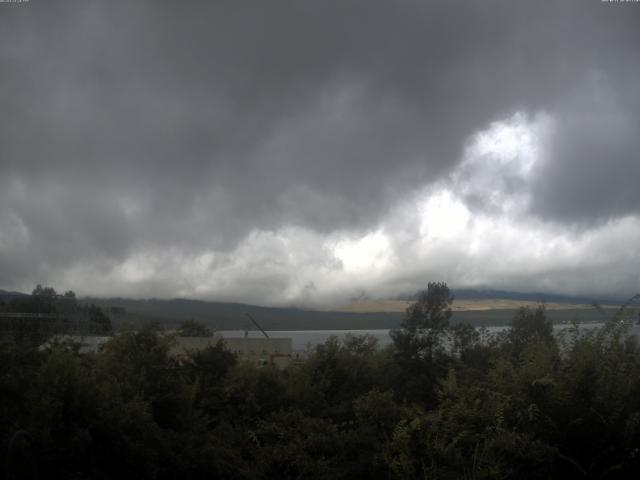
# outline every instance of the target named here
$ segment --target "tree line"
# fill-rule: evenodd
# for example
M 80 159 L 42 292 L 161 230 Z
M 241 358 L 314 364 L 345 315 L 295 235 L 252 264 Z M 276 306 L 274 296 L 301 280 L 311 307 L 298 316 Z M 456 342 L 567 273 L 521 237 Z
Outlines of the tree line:
M 401 325 L 391 333 L 393 344 L 381 349 L 370 335 L 333 338 L 311 350 L 305 362 L 280 370 L 244 363 L 226 349 L 223 341 L 190 355 L 190 361 L 177 364 L 169 355 L 172 339 L 153 325 L 119 332 L 97 354 L 82 354 L 65 344 L 42 351 L 4 334 L 0 351 L 0 441 L 4 478 L 118 478 L 343 479 L 360 478 L 383 479 L 629 478 L 640 468 L 640 352 L 635 336 L 629 335 L 617 314 L 600 329 L 585 333 L 575 327 L 556 337 L 543 307 L 519 310 L 506 331 L 492 337 L 467 325 L 450 325 L 452 297 L 446 284 L 432 282 L 409 309 Z M 187 332 L 199 329 L 189 323 Z
M 0 335 L 7 335 L 23 344 L 30 343 L 33 347 L 38 345 L 53 335 L 110 335 L 113 331 L 111 321 L 101 308 L 93 304 L 85 305 L 79 303 L 74 292 L 70 290 L 59 295 L 53 287 L 44 287 L 38 284 L 31 295 L 21 294 L 13 294 L 6 296 L 0 296 Z

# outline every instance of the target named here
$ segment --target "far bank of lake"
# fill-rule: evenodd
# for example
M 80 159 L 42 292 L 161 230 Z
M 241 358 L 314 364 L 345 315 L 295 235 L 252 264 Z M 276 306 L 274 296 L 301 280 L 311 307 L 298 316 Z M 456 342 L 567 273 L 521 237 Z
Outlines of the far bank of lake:
M 392 342 L 390 335 L 390 329 L 365 329 L 361 330 L 308 330 L 276 331 L 268 331 L 269 335 L 276 338 L 292 338 L 292 347 L 294 352 L 302 352 L 319 344 L 323 343 L 331 337 L 336 337 L 342 339 L 349 335 L 359 336 L 366 335 L 370 335 L 376 338 L 380 347 L 384 347 Z M 224 330 L 216 332 L 226 338 L 237 338 L 242 337 L 246 334 L 244 330 Z M 584 323 L 579 325 L 580 330 L 586 331 L 602 327 L 605 323 Z M 483 328 L 489 335 L 496 334 L 509 328 L 505 326 L 491 326 Z M 554 325 L 554 331 L 559 334 L 573 326 L 564 323 L 563 325 Z M 640 337 L 640 325 L 628 325 L 629 332 Z M 249 337 L 263 337 L 262 332 L 252 330 L 247 332 Z

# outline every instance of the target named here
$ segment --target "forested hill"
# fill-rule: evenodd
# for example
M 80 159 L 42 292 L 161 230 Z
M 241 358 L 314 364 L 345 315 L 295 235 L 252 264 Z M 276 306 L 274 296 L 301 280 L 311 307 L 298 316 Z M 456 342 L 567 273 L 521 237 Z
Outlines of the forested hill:
M 203 301 L 186 299 L 148 299 L 110 298 L 104 299 L 87 297 L 79 300 L 79 304 L 101 306 L 115 327 L 151 322 L 158 322 L 170 328 L 188 319 L 196 320 L 218 330 L 254 329 L 246 314 L 251 314 L 266 330 L 353 330 L 386 329 L 397 327 L 405 315 L 403 309 L 392 311 L 325 311 L 278 307 L 268 307 L 236 303 Z M 456 301 L 468 304 L 462 311 L 458 311 L 454 300 L 453 323 L 465 322 L 478 326 L 505 325 L 513 318 L 520 302 L 524 303 L 543 300 L 560 304 L 564 303 L 567 308 L 548 310 L 547 315 L 555 324 L 570 321 L 595 322 L 604 320 L 611 314 L 591 307 L 588 299 L 549 294 L 528 294 L 491 290 L 455 290 Z M 511 301 L 510 308 L 485 307 L 476 309 L 470 306 L 469 299 L 477 299 L 485 304 L 496 305 L 503 300 Z M 0 303 L 28 295 L 20 292 L 0 290 Z M 405 300 L 414 301 L 408 296 Z
M 8 301 L 13 298 L 27 296 L 27 294 L 19 292 L 12 291 L 8 291 L 0 289 L 0 301 Z
M 210 302 L 182 299 L 163 300 L 159 299 L 137 300 L 120 298 L 106 299 L 88 298 L 81 301 L 102 307 L 109 316 L 116 328 L 120 325 L 151 321 L 156 321 L 172 327 L 187 319 L 197 320 L 217 330 L 254 329 L 246 314 L 250 314 L 267 330 L 332 330 L 347 329 L 351 330 L 384 329 L 397 327 L 405 315 L 403 311 L 391 312 L 345 312 L 306 310 L 294 308 L 265 307 L 252 305 L 233 303 Z M 513 309 L 494 309 L 471 311 L 454 311 L 452 323 L 464 322 L 479 326 L 500 325 L 507 325 L 517 311 Z M 574 320 L 586 322 L 602 321 L 608 316 L 593 308 L 569 308 L 562 310 L 550 310 L 547 315 L 555 323 L 559 323 Z
M 81 301 L 102 306 L 116 325 L 120 323 L 146 321 L 158 321 L 170 326 L 175 325 L 186 319 L 194 319 L 218 330 L 245 329 L 255 329 L 246 314 L 250 314 L 267 330 L 311 330 L 356 329 L 375 329 L 392 328 L 398 325 L 405 314 L 398 312 L 365 313 L 343 312 L 331 312 L 288 308 L 266 307 L 235 303 L 211 302 L 183 299 L 163 300 L 159 299 L 137 300 L 119 298 L 111 299 L 86 298 Z
M 617 304 L 624 302 L 627 298 L 608 295 L 598 295 L 597 298 L 592 296 L 567 295 L 555 293 L 543 292 L 519 292 L 490 289 L 452 289 L 455 299 L 462 300 L 492 300 L 496 299 L 505 300 L 511 300 L 527 302 L 548 302 L 574 304 L 586 304 L 588 305 L 593 303 L 608 304 L 612 303 Z M 407 300 L 414 301 L 417 297 L 417 293 L 402 294 L 397 297 L 400 300 Z

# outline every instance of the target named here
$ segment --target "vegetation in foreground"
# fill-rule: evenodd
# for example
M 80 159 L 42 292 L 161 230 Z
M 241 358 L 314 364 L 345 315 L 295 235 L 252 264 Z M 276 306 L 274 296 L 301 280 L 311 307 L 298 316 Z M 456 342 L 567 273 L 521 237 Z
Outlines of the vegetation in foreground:
M 191 355 L 191 361 L 180 366 L 167 355 L 172 338 L 151 327 L 118 333 L 98 354 L 83 355 L 61 345 L 42 352 L 20 338 L 4 335 L 0 352 L 0 443 L 4 478 L 236 478 L 240 479 L 301 478 L 309 479 L 390 478 L 478 479 L 515 478 L 629 478 L 640 469 L 640 352 L 635 337 L 629 336 L 616 315 L 601 330 L 580 336 L 577 330 L 563 338 L 555 338 L 543 308 L 519 310 L 507 332 L 490 339 L 467 325 L 450 325 L 452 298 L 446 285 L 432 282 L 409 310 L 400 328 L 393 332 L 393 344 L 381 351 L 370 336 L 332 339 L 316 347 L 305 362 L 282 371 L 240 363 L 221 343 Z

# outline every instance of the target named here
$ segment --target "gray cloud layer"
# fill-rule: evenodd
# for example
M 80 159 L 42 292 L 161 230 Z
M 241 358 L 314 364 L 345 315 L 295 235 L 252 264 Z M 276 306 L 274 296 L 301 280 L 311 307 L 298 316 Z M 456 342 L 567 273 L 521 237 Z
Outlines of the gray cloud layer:
M 86 280 L 88 293 L 108 293 L 119 290 L 96 279 L 108 271 L 114 283 L 120 279 L 114 271 L 144 252 L 211 253 L 238 257 L 250 233 L 296 228 L 322 236 L 366 234 L 388 220 L 390 213 L 419 190 L 447 179 L 460 163 L 470 138 L 488 125 L 519 112 L 532 116 L 542 112 L 553 119 L 554 133 L 544 150 L 546 157 L 527 184 L 532 198 L 524 214 L 545 223 L 589 229 L 620 217 L 640 214 L 639 162 L 640 100 L 637 89 L 640 67 L 640 6 L 632 4 L 608 4 L 593 0 L 540 5 L 536 2 L 426 2 L 420 1 L 130 2 L 126 4 L 93 0 L 0 4 L 0 286 L 19 287 L 38 281 L 72 283 Z M 198 289 L 189 273 L 175 268 L 144 279 L 132 293 L 170 295 L 185 278 L 184 294 L 207 296 L 229 295 L 233 289 Z M 277 272 L 227 272 L 231 276 L 286 290 L 298 267 L 293 264 Z M 253 300 L 266 301 L 273 290 L 260 287 Z M 482 214 L 482 201 L 468 205 L 477 215 Z M 215 262 L 209 274 L 221 275 Z

